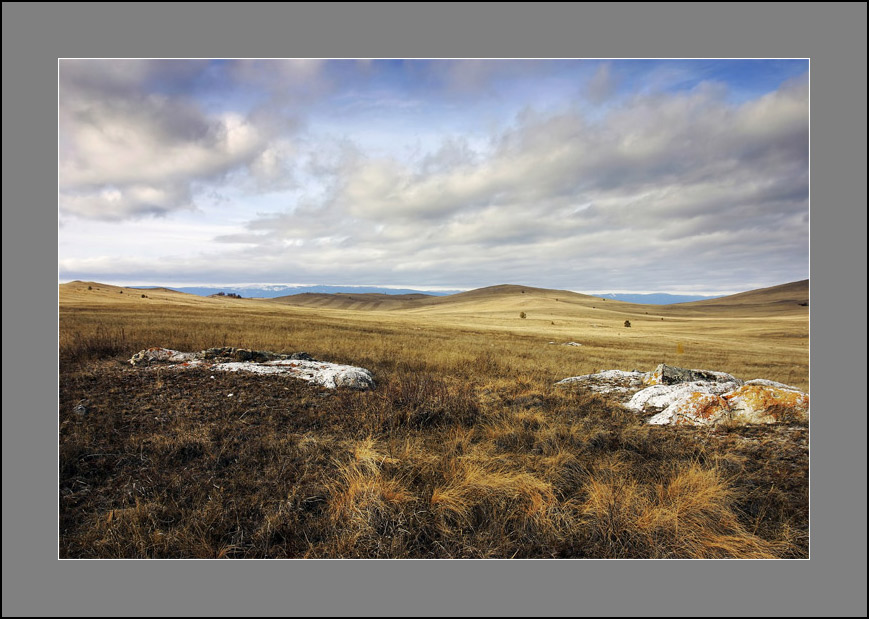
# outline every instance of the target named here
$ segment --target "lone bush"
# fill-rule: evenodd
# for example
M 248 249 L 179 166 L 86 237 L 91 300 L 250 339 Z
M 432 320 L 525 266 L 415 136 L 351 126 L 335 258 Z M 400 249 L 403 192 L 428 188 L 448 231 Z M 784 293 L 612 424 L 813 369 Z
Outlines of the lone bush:
M 526 319 L 527 317 L 526 313 L 523 310 L 521 313 L 520 311 L 519 317 L 522 319 Z
M 627 327 L 631 327 L 631 324 L 629 320 L 627 320 L 624 322 L 624 326 Z

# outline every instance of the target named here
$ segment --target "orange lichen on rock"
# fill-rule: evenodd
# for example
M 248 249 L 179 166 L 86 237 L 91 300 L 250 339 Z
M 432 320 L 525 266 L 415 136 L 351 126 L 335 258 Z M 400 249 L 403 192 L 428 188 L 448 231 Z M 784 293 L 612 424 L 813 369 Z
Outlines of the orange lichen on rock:
M 674 403 L 659 415 L 655 425 L 666 423 L 672 425 L 702 425 L 716 423 L 728 413 L 728 405 L 719 395 L 697 391 L 690 394 Z
M 767 385 L 747 384 L 722 395 L 698 391 L 680 395 L 673 400 L 668 407 L 651 418 L 648 422 L 653 425 L 705 425 L 729 422 L 748 423 L 804 422 L 808 415 L 808 395 L 795 389 Z
M 769 423 L 783 420 L 782 417 L 801 419 L 807 418 L 809 405 L 809 398 L 807 394 L 794 390 L 755 384 L 747 384 L 734 391 L 723 396 L 735 416 L 756 422 Z

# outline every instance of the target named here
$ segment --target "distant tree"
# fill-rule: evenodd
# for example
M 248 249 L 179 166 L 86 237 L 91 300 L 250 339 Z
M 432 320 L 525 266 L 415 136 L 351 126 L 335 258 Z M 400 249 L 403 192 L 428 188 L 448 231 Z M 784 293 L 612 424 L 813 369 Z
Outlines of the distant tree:
M 522 319 L 526 319 L 527 317 L 526 313 L 523 310 L 521 313 L 520 311 L 519 317 Z
M 88 286 L 88 290 L 92 290 L 92 286 Z
M 629 320 L 627 320 L 624 322 L 624 326 L 627 327 L 631 327 L 631 324 Z

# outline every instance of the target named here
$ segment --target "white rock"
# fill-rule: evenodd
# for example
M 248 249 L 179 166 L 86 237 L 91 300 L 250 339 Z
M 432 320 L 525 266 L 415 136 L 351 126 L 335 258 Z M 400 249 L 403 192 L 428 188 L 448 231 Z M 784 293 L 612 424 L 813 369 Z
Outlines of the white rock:
M 807 394 L 794 387 L 763 379 L 756 379 L 746 382 L 727 373 L 707 370 L 690 370 L 661 364 L 655 370 L 646 373 L 612 370 L 564 379 L 555 384 L 562 385 L 576 385 L 598 393 L 615 395 L 627 409 L 642 415 L 653 415 L 647 422 L 653 425 L 704 425 L 728 422 L 745 423 L 799 422 L 808 419 L 809 400 Z
M 661 415 L 669 408 L 691 397 L 692 394 L 704 394 L 718 396 L 726 393 L 738 387 L 738 382 L 721 383 L 717 382 L 703 382 L 699 381 L 672 385 L 652 385 L 635 393 L 625 407 L 633 411 L 647 414 L 651 412 L 662 411 Z
M 795 388 L 786 386 L 778 387 L 779 383 L 769 385 L 753 381 L 732 392 L 724 395 L 731 417 L 736 420 L 751 423 L 773 423 L 779 421 L 804 421 L 808 419 L 809 409 L 809 398 L 807 394 Z
M 608 370 L 598 373 L 566 378 L 555 384 L 560 386 L 575 385 L 585 387 L 597 393 L 607 394 L 616 393 L 622 395 L 631 394 L 643 387 L 646 373 L 634 371 L 630 372 L 619 370 Z
M 216 364 L 212 369 L 220 371 L 242 371 L 263 374 L 285 374 L 329 388 L 346 387 L 358 389 L 371 389 L 374 385 L 374 380 L 370 372 L 363 368 L 353 366 L 314 361 L 300 360 L 276 360 L 263 363 L 245 362 L 231 362 Z
M 163 367 L 181 369 L 188 367 L 203 366 L 213 371 L 242 371 L 263 374 L 283 374 L 318 384 L 328 388 L 346 387 L 356 389 L 372 389 L 375 385 L 371 372 L 363 368 L 299 358 L 291 358 L 260 362 L 250 361 L 233 361 L 214 364 L 215 350 L 223 355 L 227 349 L 211 349 L 198 353 L 187 353 L 164 348 L 151 348 L 135 354 L 129 362 L 133 365 L 155 362 L 163 362 L 176 363 Z M 261 353 L 257 351 L 241 351 L 255 354 L 261 358 L 275 357 L 274 353 Z M 308 356 L 301 353 L 293 356 Z M 231 354 L 236 349 L 228 349 Z
M 174 362 L 176 363 L 192 361 L 196 359 L 197 353 L 186 353 L 175 350 L 158 347 L 154 347 L 136 353 L 130 360 L 131 365 L 136 365 L 155 361 L 160 362 Z

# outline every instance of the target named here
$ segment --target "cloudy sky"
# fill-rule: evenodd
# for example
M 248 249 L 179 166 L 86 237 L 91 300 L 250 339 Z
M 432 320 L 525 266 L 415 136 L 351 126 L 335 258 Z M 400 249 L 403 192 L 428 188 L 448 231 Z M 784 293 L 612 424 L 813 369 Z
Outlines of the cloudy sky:
M 429 289 L 465 289 L 508 283 L 591 292 L 731 293 L 809 277 L 809 111 L 808 60 L 65 60 L 59 61 L 59 281 L 82 279 L 130 285 L 223 285 L 253 283 L 375 285 Z

